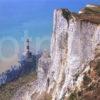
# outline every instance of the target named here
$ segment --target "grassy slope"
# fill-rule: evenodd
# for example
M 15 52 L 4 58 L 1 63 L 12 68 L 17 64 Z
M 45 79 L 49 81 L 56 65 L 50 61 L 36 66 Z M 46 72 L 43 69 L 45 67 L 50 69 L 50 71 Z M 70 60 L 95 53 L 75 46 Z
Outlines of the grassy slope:
M 100 7 L 99 6 L 97 7 L 87 7 L 81 10 L 83 13 L 79 14 L 74 14 L 74 16 L 81 20 L 86 21 L 88 21 L 96 24 L 100 24 Z
M 18 89 L 24 85 L 30 82 L 35 80 L 36 78 L 36 74 L 37 73 L 33 72 L 27 75 L 25 75 L 16 80 L 1 86 L 0 87 L 0 100 L 11 100 L 11 98 Z

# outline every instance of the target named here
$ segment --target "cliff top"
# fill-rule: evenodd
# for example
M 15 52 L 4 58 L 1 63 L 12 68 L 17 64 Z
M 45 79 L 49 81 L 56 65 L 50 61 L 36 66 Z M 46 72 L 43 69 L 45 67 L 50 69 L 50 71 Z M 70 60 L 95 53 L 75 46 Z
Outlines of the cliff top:
M 98 5 L 90 5 L 88 4 L 87 6 L 79 11 L 79 13 L 73 13 L 75 12 L 69 13 L 68 9 L 61 9 L 63 12 L 64 17 L 66 17 L 66 14 L 68 18 L 68 14 L 69 16 L 70 14 L 74 17 L 79 20 L 80 19 L 82 21 L 88 21 L 96 24 L 100 24 L 100 6 Z
M 86 14 L 100 14 L 100 6 L 98 5 L 86 5 L 86 7 L 79 11 L 79 14 L 85 13 Z
M 79 14 L 76 14 L 77 17 L 80 18 L 80 20 L 83 20 L 83 21 L 89 21 L 97 24 L 100 24 L 100 6 L 99 5 L 87 5 L 86 7 L 79 11 Z M 75 14 L 74 15 L 75 15 Z

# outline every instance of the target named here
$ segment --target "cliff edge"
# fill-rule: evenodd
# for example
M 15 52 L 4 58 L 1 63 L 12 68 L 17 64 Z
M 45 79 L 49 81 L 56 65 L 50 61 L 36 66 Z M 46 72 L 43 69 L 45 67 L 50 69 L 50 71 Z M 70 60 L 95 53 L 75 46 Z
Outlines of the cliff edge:
M 86 100 L 92 100 L 88 98 L 90 97 L 90 98 L 96 97 L 96 99 L 94 100 L 99 100 L 100 98 L 98 93 L 96 96 L 96 92 L 94 96 L 94 91 L 100 91 L 100 85 L 98 81 L 99 81 L 100 77 L 99 78 L 100 69 L 99 71 L 100 63 L 99 65 L 100 61 L 100 6 L 88 5 L 83 9 L 85 10 L 81 10 L 79 14 L 73 13 L 68 10 L 64 9 L 59 9 L 54 11 L 54 29 L 51 42 L 51 58 L 52 62 L 50 72 L 48 75 L 51 81 L 50 80 L 50 85 L 48 90 L 49 94 L 50 92 L 53 93 L 52 98 L 52 100 L 67 100 L 74 96 L 74 100 L 76 98 L 79 100 L 81 99 Z M 93 84 L 97 85 L 97 82 L 98 84 L 99 90 L 96 90 L 97 88 L 94 89 Z M 85 94 L 89 92 L 90 94 L 90 96 L 88 94 L 86 98 L 85 99 Z M 88 90 L 86 89 L 90 87 L 93 89 L 89 90 Z M 85 81 L 87 84 L 84 85 Z M 78 93 L 82 95 L 81 96 L 79 95 L 78 94 Z
M 88 5 L 78 13 L 75 13 L 71 12 L 67 9 L 57 9 L 54 11 L 53 32 L 51 42 L 51 47 L 49 63 L 48 62 L 47 57 L 46 60 L 41 58 L 39 62 L 38 70 L 38 74 L 40 78 L 36 80 L 38 80 L 37 89 L 33 94 L 29 100 L 100 100 L 100 94 L 99 96 L 100 90 L 100 6 L 92 5 Z M 43 65 L 47 67 L 48 71 L 45 71 Z M 41 84 L 41 80 L 42 78 L 42 83 Z M 22 100 L 26 100 L 25 98 Z M 42 73 L 43 75 L 40 74 Z

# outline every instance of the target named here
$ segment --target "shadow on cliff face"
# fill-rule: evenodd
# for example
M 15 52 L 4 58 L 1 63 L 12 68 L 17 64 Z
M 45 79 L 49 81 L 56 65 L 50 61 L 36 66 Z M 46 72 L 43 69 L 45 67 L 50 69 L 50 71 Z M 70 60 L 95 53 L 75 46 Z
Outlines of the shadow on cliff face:
M 98 67 L 100 69 L 100 59 L 99 61 L 95 67 L 96 68 L 92 70 L 92 68 L 89 72 L 85 73 L 85 75 L 83 81 L 83 86 L 81 91 L 77 91 L 77 90 L 72 93 L 71 94 L 68 100 L 100 100 L 100 70 L 98 70 Z
M 90 67 L 89 71 L 84 73 L 83 81 L 81 91 L 77 91 L 77 90 L 72 93 L 69 98 L 69 100 L 100 100 L 100 52 L 96 52 L 98 51 L 94 52 L 96 53 L 96 55 L 94 60 L 90 61 L 89 65 Z M 97 47 L 96 49 L 98 49 Z

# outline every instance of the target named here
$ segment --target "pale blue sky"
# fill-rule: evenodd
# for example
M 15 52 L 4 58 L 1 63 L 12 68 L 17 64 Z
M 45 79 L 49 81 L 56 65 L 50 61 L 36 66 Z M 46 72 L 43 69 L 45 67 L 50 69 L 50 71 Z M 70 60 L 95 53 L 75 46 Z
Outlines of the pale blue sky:
M 50 36 L 52 32 L 52 26 L 53 10 L 57 8 L 68 8 L 73 11 L 77 12 L 80 8 L 84 7 L 85 5 L 89 3 L 96 4 L 100 4 L 100 0 L 0 0 L 0 38 L 7 36 L 11 36 L 16 38 L 20 41 L 22 39 L 20 38 L 24 36 L 24 31 L 27 31 L 33 39 L 34 38 L 44 36 Z

